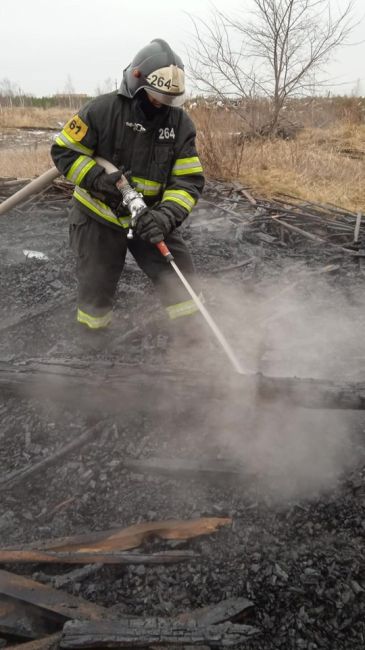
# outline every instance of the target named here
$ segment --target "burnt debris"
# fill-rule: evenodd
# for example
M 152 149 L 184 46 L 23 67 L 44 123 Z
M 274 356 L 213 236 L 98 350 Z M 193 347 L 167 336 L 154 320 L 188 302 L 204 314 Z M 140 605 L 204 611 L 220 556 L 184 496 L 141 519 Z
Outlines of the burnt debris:
M 208 182 L 204 197 L 183 229 L 194 256 L 204 295 L 245 365 L 247 375 L 234 379 L 215 347 L 170 359 L 171 336 L 147 279 L 129 257 L 120 283 L 111 331 L 94 336 L 79 332 L 74 322 L 75 283 L 72 256 L 68 248 L 67 207 L 72 185 L 58 178 L 49 189 L 1 218 L 0 369 L 0 647 L 19 647 L 27 650 L 86 647 L 240 647 L 250 650 L 294 649 L 361 650 L 365 642 L 364 508 L 365 504 L 364 395 L 364 221 L 361 214 L 284 195 L 267 202 L 239 183 Z M 198 526 L 199 534 L 156 535 L 162 523 L 179 530 L 176 520 Z M 0 179 L 0 201 L 14 193 L 25 181 Z M 133 529 L 136 537 L 131 547 L 109 544 Z M 203 523 L 225 522 L 217 531 Z

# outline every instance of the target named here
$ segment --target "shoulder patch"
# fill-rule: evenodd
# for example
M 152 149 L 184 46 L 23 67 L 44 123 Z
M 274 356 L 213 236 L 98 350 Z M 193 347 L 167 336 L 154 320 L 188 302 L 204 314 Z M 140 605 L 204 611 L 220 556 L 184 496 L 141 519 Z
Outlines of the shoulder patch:
M 63 129 L 73 140 L 77 141 L 81 141 L 85 136 L 88 130 L 88 127 L 78 115 L 73 116 L 66 124 Z

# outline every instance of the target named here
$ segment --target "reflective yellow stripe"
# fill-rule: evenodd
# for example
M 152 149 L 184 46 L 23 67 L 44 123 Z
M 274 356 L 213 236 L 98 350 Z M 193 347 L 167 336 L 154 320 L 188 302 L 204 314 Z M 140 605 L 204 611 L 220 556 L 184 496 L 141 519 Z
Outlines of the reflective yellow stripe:
M 138 177 L 131 176 L 131 179 L 135 186 L 137 190 L 145 196 L 157 196 L 161 190 L 162 185 L 161 183 Z
M 96 161 L 92 159 L 88 156 L 82 155 L 78 157 L 69 170 L 66 175 L 67 179 L 74 183 L 75 185 L 79 185 L 85 176 L 92 167 L 96 165 Z
M 77 321 L 88 326 L 89 328 L 93 329 L 97 329 L 105 327 L 109 325 L 112 319 L 112 311 L 110 311 L 106 314 L 100 317 L 96 317 L 86 313 L 79 309 L 78 308 L 77 315 Z
M 194 155 L 194 157 L 178 159 L 176 160 L 171 173 L 176 176 L 188 174 L 193 174 L 202 173 L 203 169 L 200 161 L 198 157 Z
M 185 190 L 179 190 L 166 190 L 163 195 L 162 201 L 172 201 L 177 203 L 180 205 L 190 213 L 192 209 L 196 203 L 196 199 Z
M 59 145 L 73 150 L 80 153 L 91 154 L 93 153 L 93 150 L 85 146 L 78 143 L 63 131 L 55 137 L 55 142 Z
M 182 317 L 190 315 L 197 312 L 198 310 L 193 300 L 188 300 L 183 302 L 168 306 L 166 310 L 170 319 L 173 320 Z
M 104 219 L 108 221 L 124 228 L 128 228 L 130 224 L 130 216 L 128 216 L 117 218 L 110 208 L 106 204 L 99 200 L 91 196 L 91 194 L 82 188 L 76 186 L 73 196 L 84 205 L 96 214 Z
M 83 179 L 88 172 L 96 165 L 96 162 L 94 160 L 90 160 L 88 164 L 86 164 L 80 173 L 77 179 L 76 184 L 80 184 Z

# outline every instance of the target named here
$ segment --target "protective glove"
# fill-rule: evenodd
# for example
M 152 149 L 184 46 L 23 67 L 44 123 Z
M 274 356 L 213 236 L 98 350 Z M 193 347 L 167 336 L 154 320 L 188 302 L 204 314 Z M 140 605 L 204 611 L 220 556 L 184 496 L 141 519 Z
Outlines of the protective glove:
M 116 184 L 121 178 L 123 172 L 117 171 L 110 174 L 104 172 L 99 175 L 95 178 L 93 183 L 92 188 L 98 194 L 102 195 L 104 198 L 106 203 L 111 207 L 119 205 L 122 199 L 121 193 L 116 186 Z
M 155 244 L 160 242 L 172 231 L 173 227 L 169 217 L 160 210 L 156 209 L 157 210 L 149 210 L 138 218 L 134 229 L 137 236 L 148 243 Z

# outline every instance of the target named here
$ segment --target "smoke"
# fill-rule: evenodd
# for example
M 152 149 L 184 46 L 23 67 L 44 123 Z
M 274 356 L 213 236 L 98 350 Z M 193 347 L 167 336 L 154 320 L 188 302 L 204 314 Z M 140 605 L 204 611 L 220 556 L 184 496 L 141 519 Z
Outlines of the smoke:
M 234 345 L 241 362 L 248 372 L 263 372 L 269 375 L 306 377 L 343 380 L 349 378 L 355 381 L 362 373 L 362 360 L 365 356 L 365 341 L 360 334 L 365 320 L 364 315 L 365 299 L 356 288 L 346 294 L 322 277 L 308 274 L 305 283 L 294 281 L 283 285 L 279 279 L 257 286 L 253 292 L 223 284 L 211 286 L 208 291 L 214 298 L 215 314 L 220 326 Z
M 310 498 L 334 487 L 341 473 L 351 465 L 352 461 L 349 443 L 349 420 L 338 416 L 337 411 L 311 410 L 293 407 L 284 403 L 280 402 L 272 405 L 257 405 L 254 418 L 251 412 L 242 422 L 240 430 L 222 429 L 218 437 L 225 456 L 232 459 L 242 472 L 242 479 L 253 481 L 259 494 L 263 497 L 269 495 L 271 499 L 279 501 L 291 498 Z
M 295 406 L 287 399 L 263 400 L 259 384 L 254 379 L 247 383 L 238 375 L 199 315 L 172 323 L 178 328 L 184 320 L 190 337 L 191 350 L 186 345 L 186 332 L 177 332 L 178 349 L 172 350 L 170 370 L 186 370 L 180 387 L 176 378 L 172 382 L 159 371 L 165 370 L 164 356 L 158 364 L 156 345 L 151 343 L 151 355 L 139 345 L 137 361 L 144 355 L 155 371 L 155 376 L 142 367 L 140 385 L 137 375 L 130 377 L 121 370 L 120 392 L 114 393 L 107 387 L 98 387 L 92 399 L 89 386 L 74 388 L 65 372 L 43 385 L 33 385 L 33 392 L 64 404 L 70 411 L 89 410 L 92 400 L 95 419 L 108 413 L 122 420 L 125 427 L 127 414 L 138 413 L 145 418 L 144 429 L 136 431 L 136 440 L 158 427 L 150 450 L 143 449 L 142 455 L 187 456 L 204 461 L 226 459 L 242 474 L 242 492 L 249 486 L 263 499 L 268 497 L 282 503 L 290 499 L 308 499 L 333 489 L 343 474 L 357 462 L 354 433 L 362 424 L 362 412 L 321 409 L 313 410 Z M 233 348 L 246 374 L 255 378 L 258 372 L 267 376 L 316 378 L 342 381 L 355 381 L 360 377 L 365 356 L 365 338 L 358 334 L 364 331 L 364 298 L 356 287 L 346 293 L 325 277 L 301 271 L 288 277 L 265 278 L 251 289 L 246 285 L 233 285 L 228 278 L 205 283 L 204 292 L 206 305 Z M 106 333 L 112 344 L 112 351 L 125 352 L 130 362 L 131 344 L 120 344 Z M 192 370 L 198 371 L 196 388 Z M 238 386 L 242 394 L 237 400 Z
M 361 412 L 321 409 L 311 409 L 295 406 L 285 399 L 264 401 L 254 381 L 247 389 L 242 381 L 242 400 L 237 404 L 237 382 L 241 381 L 206 329 L 205 333 L 210 339 L 210 354 L 202 353 L 199 357 L 199 369 L 210 375 L 213 387 L 220 383 L 224 398 L 214 407 L 206 406 L 204 428 L 209 434 L 197 439 L 197 453 L 206 456 L 211 452 L 230 461 L 242 471 L 242 478 L 249 477 L 262 497 L 269 495 L 277 501 L 311 498 L 335 487 L 342 474 L 356 463 L 354 432 L 363 420 Z M 235 351 L 246 373 L 253 375 L 261 373 L 267 376 L 313 378 L 342 381 L 355 381 L 361 375 L 361 359 L 365 357 L 365 343 L 358 334 L 363 330 L 364 303 L 357 293 L 345 295 L 324 278 L 309 274 L 301 287 L 297 281 L 284 285 L 277 281 L 268 282 L 252 291 L 230 286 L 228 281 L 204 287 L 208 307 Z M 204 408 L 197 394 L 195 410 Z

